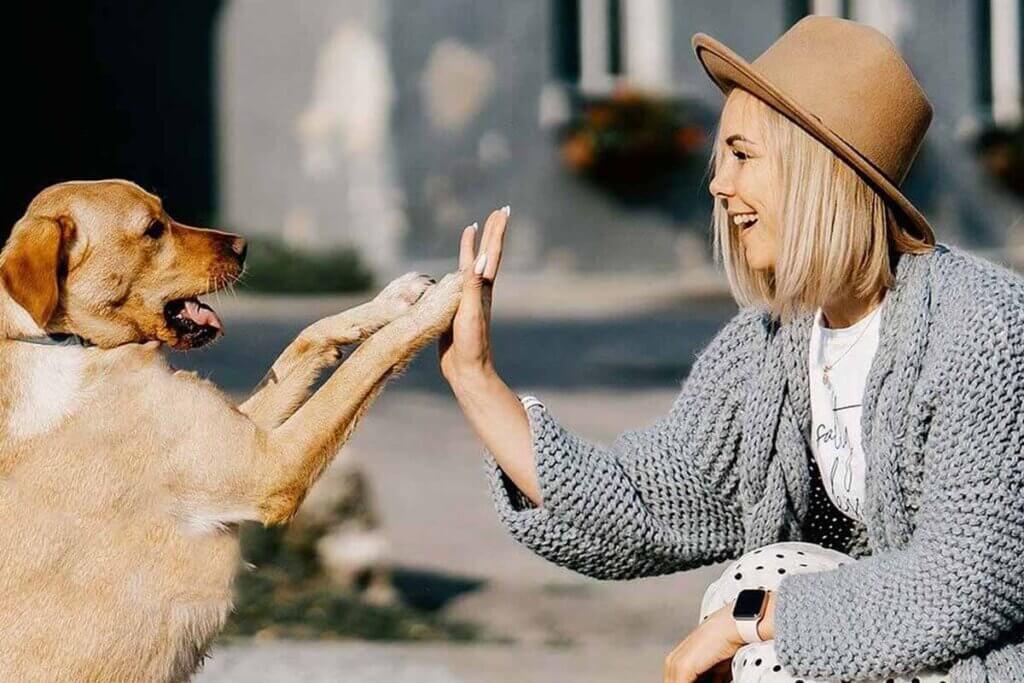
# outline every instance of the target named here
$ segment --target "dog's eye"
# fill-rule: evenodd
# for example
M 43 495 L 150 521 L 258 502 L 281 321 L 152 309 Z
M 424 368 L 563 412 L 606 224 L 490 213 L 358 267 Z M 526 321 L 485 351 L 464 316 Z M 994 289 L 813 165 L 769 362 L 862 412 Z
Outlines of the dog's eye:
M 145 236 L 154 239 L 158 239 L 163 235 L 165 228 L 164 223 L 159 220 L 153 220 L 146 229 Z

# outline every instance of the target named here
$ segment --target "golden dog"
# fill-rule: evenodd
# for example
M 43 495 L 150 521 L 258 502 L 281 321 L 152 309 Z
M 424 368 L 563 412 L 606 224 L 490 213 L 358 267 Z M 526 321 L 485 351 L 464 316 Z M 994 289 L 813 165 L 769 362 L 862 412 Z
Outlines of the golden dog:
M 461 293 L 461 273 L 451 273 L 439 282 L 414 272 L 393 281 L 372 301 L 310 325 L 285 350 L 254 394 L 238 407 L 212 383 L 167 365 L 159 347 L 194 348 L 216 338 L 222 325 L 215 312 L 196 298 L 232 283 L 242 271 L 246 245 L 237 235 L 185 226 L 170 219 L 157 198 L 126 181 L 68 182 L 47 188 L 34 199 L 0 254 L 0 532 L 0 681 L 181 681 L 193 674 L 232 608 L 232 584 L 241 560 L 237 524 L 248 519 L 267 525 L 286 523 L 389 378 L 402 371 L 414 355 L 450 325 Z M 338 361 L 342 345 L 363 342 L 312 397 L 308 393 L 319 372 Z

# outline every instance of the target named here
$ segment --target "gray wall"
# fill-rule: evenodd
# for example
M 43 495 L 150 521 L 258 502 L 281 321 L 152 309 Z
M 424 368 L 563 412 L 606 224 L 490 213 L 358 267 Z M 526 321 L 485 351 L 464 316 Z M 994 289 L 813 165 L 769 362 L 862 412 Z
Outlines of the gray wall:
M 646 208 L 624 205 L 565 171 L 559 158 L 552 130 L 541 125 L 541 99 L 550 94 L 551 10 L 548 0 L 493 1 L 457 0 L 405 3 L 365 0 L 307 0 L 300 4 L 253 0 L 226 7 L 221 33 L 222 210 L 228 224 L 243 230 L 281 234 L 302 245 L 356 244 L 385 276 L 414 266 L 439 271 L 454 265 L 460 231 L 495 207 L 510 203 L 514 220 L 503 267 L 512 270 L 675 270 L 708 259 L 710 196 L 698 177 L 679 184 L 666 202 Z M 903 24 L 898 44 L 937 109 L 933 126 L 905 188 L 935 224 L 940 240 L 987 246 L 1003 245 L 1022 208 L 982 177 L 964 138 L 976 119 L 973 4 L 952 0 L 919 3 L 898 0 Z M 672 78 L 674 93 L 695 98 L 711 124 L 723 100 L 692 54 L 689 37 L 698 30 L 715 36 L 752 61 L 787 28 L 787 2 L 671 2 Z M 387 133 L 366 149 L 351 151 L 343 133 L 362 130 L 352 121 L 364 103 Z M 338 58 L 339 30 L 346 25 L 377 47 L 384 61 L 357 57 Z

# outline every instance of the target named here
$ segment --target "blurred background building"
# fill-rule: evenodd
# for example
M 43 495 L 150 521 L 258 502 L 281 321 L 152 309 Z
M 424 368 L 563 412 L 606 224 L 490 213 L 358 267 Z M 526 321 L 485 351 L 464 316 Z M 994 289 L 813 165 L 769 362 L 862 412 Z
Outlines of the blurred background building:
M 11 173 L 0 193 L 0 225 L 9 227 L 38 188 L 58 179 L 123 175 L 164 196 L 171 211 L 182 220 L 278 237 L 298 249 L 351 245 L 382 278 L 413 267 L 441 271 L 452 266 L 459 231 L 497 205 L 512 204 L 515 220 L 505 268 L 528 271 L 669 271 L 706 264 L 710 201 L 703 179 L 710 133 L 723 99 L 693 57 L 689 39 L 696 30 L 710 33 L 752 60 L 800 17 L 812 12 L 853 18 L 883 30 L 904 54 L 935 106 L 935 119 L 906 186 L 945 240 L 986 249 L 1013 246 L 1020 231 L 1022 19 L 1021 0 L 795 0 L 692 2 L 665 0 L 526 0 L 514 3 L 449 0 L 415 3 L 368 0 L 129 2 L 86 0 L 74 3 L 22 3 L 7 11 L 9 123 L 5 127 Z M 615 135 L 675 144 L 673 159 L 652 158 L 650 150 L 616 148 Z

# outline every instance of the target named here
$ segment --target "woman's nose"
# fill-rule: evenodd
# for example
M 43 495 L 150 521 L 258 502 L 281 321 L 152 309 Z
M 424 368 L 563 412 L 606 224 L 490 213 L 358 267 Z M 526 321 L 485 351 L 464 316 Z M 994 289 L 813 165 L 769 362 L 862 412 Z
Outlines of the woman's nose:
M 721 195 L 728 196 L 732 195 L 734 191 L 732 180 L 727 169 L 727 165 L 717 169 L 709 185 L 709 191 L 713 197 L 717 197 Z

